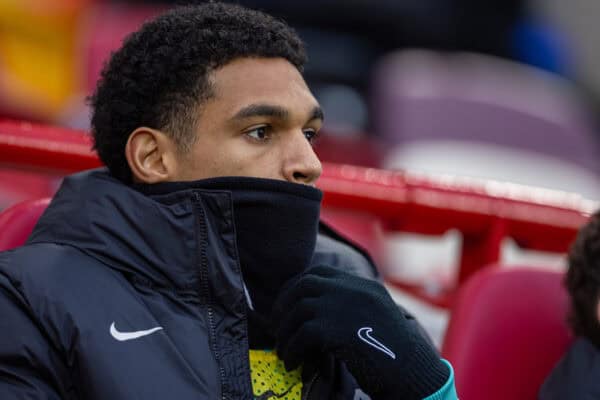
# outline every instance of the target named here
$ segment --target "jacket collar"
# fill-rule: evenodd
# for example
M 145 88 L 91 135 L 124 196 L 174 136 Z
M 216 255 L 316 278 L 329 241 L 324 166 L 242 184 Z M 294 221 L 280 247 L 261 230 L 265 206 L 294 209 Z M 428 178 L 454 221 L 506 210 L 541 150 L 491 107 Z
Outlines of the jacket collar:
M 149 280 L 156 285 L 186 289 L 197 287 L 200 272 L 197 266 L 199 259 L 197 239 L 197 220 L 194 215 L 193 202 L 196 190 L 182 185 L 171 191 L 160 191 L 156 194 L 144 194 L 132 187 L 125 185 L 113 177 L 104 169 L 96 169 L 67 177 L 33 231 L 28 243 L 51 242 L 75 247 L 124 274 Z M 226 208 L 229 203 L 226 198 L 220 205 Z M 213 207 L 209 212 L 219 211 Z

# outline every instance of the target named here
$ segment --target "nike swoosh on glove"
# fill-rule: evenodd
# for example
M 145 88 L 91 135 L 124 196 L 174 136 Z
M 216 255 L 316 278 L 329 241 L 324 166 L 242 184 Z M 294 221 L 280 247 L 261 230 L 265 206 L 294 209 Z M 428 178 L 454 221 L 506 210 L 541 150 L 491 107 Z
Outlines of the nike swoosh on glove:
M 449 378 L 450 371 L 440 359 L 438 353 L 421 334 L 408 316 L 399 309 L 383 286 L 378 282 L 362 278 L 328 267 L 314 267 L 282 289 L 275 303 L 272 321 L 278 322 L 276 350 L 288 369 L 294 369 L 304 363 L 318 363 L 326 352 L 343 361 L 362 389 L 375 399 L 421 400 L 439 390 Z

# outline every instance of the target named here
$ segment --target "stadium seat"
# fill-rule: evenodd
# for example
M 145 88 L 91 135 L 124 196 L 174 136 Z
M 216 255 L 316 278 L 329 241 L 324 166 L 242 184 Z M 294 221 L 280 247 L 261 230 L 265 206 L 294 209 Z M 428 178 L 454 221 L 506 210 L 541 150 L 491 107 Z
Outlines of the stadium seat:
M 51 197 L 56 190 L 60 182 L 60 178 L 47 174 L 41 174 L 29 171 L 22 171 L 9 168 L 4 169 L 0 167 L 0 212 L 11 205 L 19 203 L 27 200 Z
M 393 53 L 381 60 L 375 76 L 374 102 L 375 122 L 378 133 L 396 146 L 390 150 L 382 164 L 384 168 L 415 170 L 432 173 L 445 173 L 505 181 L 579 193 L 588 198 L 600 198 L 600 184 L 598 180 L 600 166 L 596 152 L 597 144 L 593 122 L 584 103 L 570 82 L 538 69 L 480 54 L 461 53 L 453 55 L 422 50 L 412 50 Z
M 494 266 L 480 270 L 461 290 L 452 312 L 442 352 L 444 358 L 448 359 L 455 368 L 456 386 L 461 400 L 534 400 L 543 381 L 566 350 L 572 339 L 566 324 L 568 297 L 562 285 L 563 273 L 529 268 L 501 268 Z
M 48 197 L 43 199 L 32 200 L 19 203 L 3 211 L 0 215 L 0 251 L 9 250 L 19 246 L 23 245 L 32 231 L 37 221 L 48 205 L 50 200 Z

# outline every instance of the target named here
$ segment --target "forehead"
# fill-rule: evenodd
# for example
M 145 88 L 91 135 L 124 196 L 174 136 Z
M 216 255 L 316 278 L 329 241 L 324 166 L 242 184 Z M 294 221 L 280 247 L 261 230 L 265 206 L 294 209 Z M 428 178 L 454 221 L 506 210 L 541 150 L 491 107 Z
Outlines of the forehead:
M 211 81 L 215 95 L 214 100 L 222 105 L 229 112 L 233 113 L 241 108 L 253 103 L 263 103 L 276 104 L 287 108 L 292 112 L 305 112 L 314 108 L 318 103 L 310 91 L 299 71 L 290 63 L 286 60 L 281 58 L 242 58 L 233 61 L 214 71 L 211 76 Z

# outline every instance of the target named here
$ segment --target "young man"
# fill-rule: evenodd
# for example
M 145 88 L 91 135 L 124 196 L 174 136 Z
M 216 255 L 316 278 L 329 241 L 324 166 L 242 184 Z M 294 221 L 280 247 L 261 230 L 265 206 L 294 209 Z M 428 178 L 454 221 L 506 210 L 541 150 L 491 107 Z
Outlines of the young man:
M 600 210 L 595 213 L 587 224 L 581 229 L 569 255 L 569 267 L 566 274 L 565 283 L 571 299 L 571 309 L 569 321 L 577 338 L 567 353 L 557 365 L 540 390 L 539 399 L 544 400 L 573 399 L 600 399 L 600 382 L 598 378 L 600 374 Z
M 320 192 L 313 186 L 322 169 L 311 145 L 319 130 L 324 116 L 300 74 L 305 60 L 302 42 L 288 26 L 267 15 L 235 6 L 211 3 L 203 6 L 175 9 L 140 28 L 112 57 L 92 99 L 95 148 L 109 170 L 94 170 L 67 178 L 24 247 L 0 256 L 0 399 L 278 399 L 455 399 L 452 372 L 420 332 L 417 322 L 396 306 L 375 277 L 375 271 L 366 257 L 334 237 L 319 232 Z

